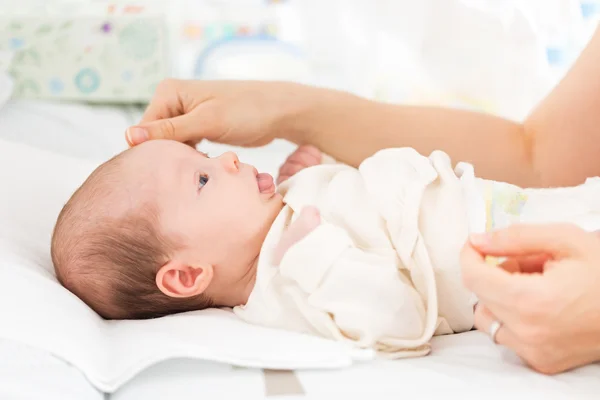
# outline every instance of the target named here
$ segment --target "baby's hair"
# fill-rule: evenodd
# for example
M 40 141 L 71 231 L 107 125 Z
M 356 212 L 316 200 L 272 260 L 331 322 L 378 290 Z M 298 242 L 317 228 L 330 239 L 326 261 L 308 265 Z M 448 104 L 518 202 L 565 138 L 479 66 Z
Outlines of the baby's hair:
M 119 217 L 109 215 L 111 206 L 118 197 L 122 201 L 127 201 L 127 191 L 117 188 L 125 186 L 122 181 L 123 170 L 126 166 L 123 159 L 127 151 L 109 160 L 96 169 L 72 196 L 60 212 L 52 235 L 51 254 L 57 278 L 61 284 L 77 296 L 101 316 L 106 319 L 145 319 L 212 307 L 213 303 L 204 295 L 187 298 L 173 298 L 162 293 L 156 284 L 156 274 L 160 267 L 166 263 L 177 248 L 174 240 L 164 237 L 159 228 L 158 208 L 153 204 L 147 203 L 132 206 Z

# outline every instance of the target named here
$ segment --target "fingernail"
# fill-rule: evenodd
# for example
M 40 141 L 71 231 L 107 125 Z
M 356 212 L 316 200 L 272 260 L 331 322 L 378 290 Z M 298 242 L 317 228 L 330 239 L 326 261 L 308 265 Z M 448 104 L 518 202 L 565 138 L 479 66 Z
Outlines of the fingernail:
M 488 244 L 490 239 L 488 234 L 484 233 L 480 233 L 478 234 L 472 234 L 469 236 L 469 240 L 473 245 L 478 246 L 482 246 Z
M 141 143 L 145 141 L 149 138 L 147 130 L 143 128 L 139 127 L 132 127 L 127 130 L 126 136 L 127 135 L 128 142 L 132 145 L 136 145 Z

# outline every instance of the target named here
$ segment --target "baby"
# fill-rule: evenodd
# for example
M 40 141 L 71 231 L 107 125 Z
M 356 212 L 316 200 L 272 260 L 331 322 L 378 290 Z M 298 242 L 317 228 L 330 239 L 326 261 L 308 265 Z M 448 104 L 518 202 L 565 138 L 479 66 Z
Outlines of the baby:
M 317 335 L 376 350 L 382 355 L 397 357 L 424 355 L 430 351 L 429 342 L 434 335 L 472 330 L 474 297 L 461 285 L 459 253 L 469 233 L 501 228 L 515 222 L 553 222 L 594 223 L 600 216 L 600 184 L 594 179 L 574 188 L 552 189 L 521 189 L 515 186 L 476 178 L 470 165 L 461 163 L 454 169 L 447 154 L 437 151 L 426 157 L 409 148 L 383 150 L 364 161 L 358 169 L 334 161 L 304 169 L 276 188 L 272 177 L 240 162 L 233 152 L 212 159 L 186 145 L 171 141 L 150 141 L 122 153 L 97 168 L 69 200 L 58 217 L 52 240 L 52 257 L 58 280 L 105 319 L 142 319 L 213 307 L 228 307 L 243 320 L 260 325 Z

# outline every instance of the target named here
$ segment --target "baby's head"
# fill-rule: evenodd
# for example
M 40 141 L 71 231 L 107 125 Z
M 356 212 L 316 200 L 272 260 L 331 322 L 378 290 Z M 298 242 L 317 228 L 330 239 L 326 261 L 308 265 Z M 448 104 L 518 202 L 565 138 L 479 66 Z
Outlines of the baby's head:
M 51 251 L 57 277 L 63 285 L 78 296 L 105 319 L 142 319 L 217 306 L 234 306 L 246 303 L 254 284 L 257 257 L 269 228 L 282 207 L 281 197 L 276 193 L 271 176 L 257 173 L 254 167 L 239 162 L 234 153 L 226 153 L 217 158 L 210 158 L 188 146 L 174 141 L 155 140 L 147 142 L 122 153 L 98 167 L 73 195 L 60 213 L 53 233 Z

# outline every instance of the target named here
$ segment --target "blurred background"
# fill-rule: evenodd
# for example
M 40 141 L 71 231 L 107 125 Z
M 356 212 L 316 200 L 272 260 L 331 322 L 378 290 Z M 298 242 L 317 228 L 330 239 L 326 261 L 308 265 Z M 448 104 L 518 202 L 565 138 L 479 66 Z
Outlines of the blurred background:
M 440 105 L 481 110 L 514 119 L 522 119 L 537 101 L 560 79 L 590 38 L 600 15 L 600 1 L 565 0 L 158 0 L 0 0 L 0 102 L 29 99 L 54 102 L 115 104 L 138 107 L 149 100 L 158 82 L 164 78 L 288 80 L 345 90 L 383 102 Z

